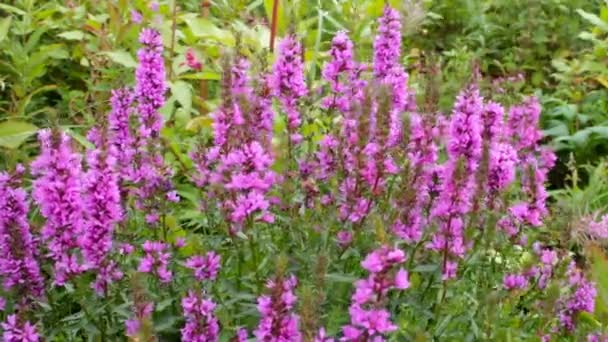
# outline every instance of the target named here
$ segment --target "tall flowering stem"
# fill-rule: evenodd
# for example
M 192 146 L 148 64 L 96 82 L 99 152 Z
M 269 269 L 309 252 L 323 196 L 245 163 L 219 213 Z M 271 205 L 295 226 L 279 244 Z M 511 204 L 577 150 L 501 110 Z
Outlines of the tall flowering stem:
M 216 305 L 212 300 L 205 298 L 204 293 L 198 293 L 191 290 L 182 300 L 181 304 L 186 322 L 184 327 L 181 330 L 182 341 L 187 342 L 200 342 L 198 341 L 212 342 L 219 341 L 219 323 L 217 319 L 214 315 Z
M 341 31 L 336 34 L 332 40 L 332 45 L 329 53 L 331 57 L 330 61 L 326 63 L 322 71 L 322 76 L 329 84 L 330 93 L 322 101 L 321 107 L 328 109 L 336 109 L 344 114 L 348 113 L 352 108 L 353 100 L 361 98 L 361 90 L 364 89 L 365 81 L 360 80 L 360 74 L 366 67 L 358 63 L 354 60 L 353 44 L 346 32 Z
M 400 238 L 409 243 L 417 243 L 421 239 L 427 219 L 424 211 L 430 203 L 433 184 L 433 173 L 438 157 L 438 148 L 435 141 L 439 131 L 433 128 L 430 121 L 424 119 L 420 114 L 412 113 L 410 117 L 410 140 L 407 146 L 408 165 L 404 170 L 402 188 L 404 192 L 398 200 L 396 205 L 400 213 L 392 227 L 395 234 Z
M 24 321 L 17 316 L 13 314 L 8 316 L 5 322 L 1 323 L 0 325 L 3 331 L 2 336 L 2 340 L 5 342 L 36 342 L 40 341 L 40 336 L 37 331 L 36 327 L 28 321 Z
M 227 64 L 223 82 L 223 102 L 219 109 L 212 114 L 214 135 L 213 147 L 207 148 L 202 147 L 193 153 L 197 171 L 195 178 L 196 184 L 206 190 L 208 199 L 216 201 L 230 223 L 230 232 L 235 233 L 242 230 L 247 222 L 261 221 L 271 222 L 275 219 L 270 210 L 271 206 L 267 195 L 277 179 L 271 168 L 274 160 L 271 150 L 273 114 L 268 97 L 266 83 L 262 83 L 260 93 L 253 92 L 248 76 L 249 64 L 245 59 L 238 57 L 233 65 Z
M 292 275 L 286 278 L 279 276 L 273 280 L 269 280 L 266 286 L 270 293 L 262 296 L 258 298 L 258 310 L 262 316 L 258 326 L 254 333 L 258 341 L 278 342 L 283 341 L 291 341 L 298 342 L 303 339 L 299 330 L 299 318 L 293 311 L 297 298 L 293 292 L 297 284 L 297 278 Z
M 84 202 L 82 197 L 83 175 L 81 163 L 81 156 L 72 150 L 71 139 L 65 133 L 46 129 L 39 132 L 39 139 L 41 146 L 41 153 L 31 164 L 32 174 L 37 177 L 33 184 L 33 197 L 46 221 L 41 229 L 41 235 L 47 246 L 50 258 L 54 261 L 54 284 L 61 286 L 72 276 L 81 272 L 83 268 L 77 254 L 80 250 L 79 237 L 83 235 L 84 223 Z
M 5 291 L 14 291 L 15 300 L 25 304 L 33 299 L 43 296 L 44 292 L 44 281 L 37 258 L 37 245 L 31 231 L 27 216 L 29 208 L 27 200 L 27 194 L 21 186 L 20 178 L 25 169 L 18 165 L 16 173 L 12 175 L 4 172 L 0 172 L 0 275 L 3 280 L 3 287 Z
M 119 184 L 119 175 L 116 170 L 115 146 L 108 144 L 107 137 L 94 128 L 89 134 L 89 138 L 97 147 L 87 152 L 87 163 L 89 168 L 84 176 L 83 190 L 85 216 L 84 231 L 80 242 L 85 263 L 85 268 L 97 271 L 97 279 L 92 285 L 98 294 L 104 294 L 109 284 L 115 280 L 120 279 L 122 273 L 116 268 L 116 264 L 109 259 L 109 255 L 112 249 L 115 225 L 122 219 L 123 214 Z
M 443 168 L 440 193 L 431 211 L 431 216 L 437 220 L 438 228 L 427 247 L 442 254 L 443 280 L 451 279 L 456 276 L 457 263 L 455 259 L 463 257 L 467 248 L 467 243 L 464 237 L 464 217 L 472 210 L 472 200 L 475 193 L 476 183 L 475 175 L 481 158 L 482 148 L 481 112 L 483 103 L 478 90 L 474 87 L 470 87 L 458 96 L 452 115 L 450 126 L 450 133 L 447 144 L 448 159 Z
M 134 88 L 134 94 L 139 124 L 137 140 L 137 167 L 135 179 L 136 187 L 136 196 L 139 207 L 145 209 L 148 214 L 148 222 L 153 223 L 158 220 L 160 207 L 165 199 L 165 195 L 173 189 L 169 178 L 171 174 L 164 162 L 160 149 L 161 147 L 160 133 L 163 123 L 159 110 L 164 105 L 167 88 L 163 56 L 163 44 L 161 35 L 157 30 L 146 28 L 140 33 L 139 42 L 144 45 L 137 53 L 139 65 L 136 70 L 136 84 Z
M 287 127 L 290 146 L 298 145 L 302 139 L 299 129 L 302 121 L 298 107 L 298 102 L 301 97 L 307 95 L 308 91 L 305 81 L 304 74 L 304 65 L 302 59 L 301 45 L 295 36 L 289 35 L 281 40 L 278 47 L 278 55 L 273 68 L 273 73 L 270 79 L 270 85 L 273 95 L 278 98 L 287 117 Z
M 121 181 L 130 180 L 134 180 L 135 172 L 133 163 L 137 150 L 135 133 L 132 128 L 131 119 L 133 112 L 132 106 L 134 99 L 134 95 L 131 89 L 124 88 L 112 91 L 112 96 L 110 100 L 111 106 L 111 110 L 108 117 L 108 138 L 111 148 L 109 152 L 113 153 L 113 157 L 116 161 L 115 166 Z
M 384 307 L 389 291 L 394 289 L 403 290 L 409 288 L 409 279 L 407 271 L 398 266 L 406 262 L 405 254 L 401 249 L 383 246 L 368 254 L 361 264 L 370 274 L 366 279 L 358 280 L 355 284 L 356 288 L 352 298 L 349 310 L 351 322 L 342 328 L 344 336 L 342 341 L 384 341 L 383 335 L 398 329 L 390 320 L 390 313 Z

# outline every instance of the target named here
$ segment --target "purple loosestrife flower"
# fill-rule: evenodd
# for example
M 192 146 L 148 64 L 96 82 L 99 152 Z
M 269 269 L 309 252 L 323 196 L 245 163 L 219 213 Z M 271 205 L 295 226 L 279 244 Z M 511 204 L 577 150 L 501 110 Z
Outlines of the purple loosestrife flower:
M 130 319 L 125 321 L 126 335 L 132 337 L 136 337 L 141 331 L 143 327 L 144 322 L 150 320 L 152 313 L 154 310 L 154 304 L 150 302 L 142 302 L 140 303 L 135 303 L 134 313 L 134 317 Z
M 216 171 L 220 175 L 224 175 L 218 183 L 223 185 L 226 190 L 233 194 L 232 198 L 227 199 L 223 204 L 230 220 L 233 224 L 233 230 L 240 230 L 245 221 L 257 214 L 260 220 L 266 222 L 273 222 L 274 217 L 270 212 L 270 202 L 266 195 L 275 181 L 275 174 L 270 169 L 273 159 L 256 140 L 240 149 L 234 150 L 221 159 Z
M 114 146 L 108 145 L 103 137 L 96 148 L 87 152 L 87 162 L 89 168 L 84 177 L 83 188 L 84 192 L 83 197 L 84 209 L 86 213 L 83 233 L 79 242 L 87 269 L 98 270 L 97 280 L 93 285 L 99 289 L 107 287 L 120 273 L 108 258 L 113 242 L 113 236 L 115 225 L 121 220 L 123 213 L 122 209 L 118 175 L 115 171 L 116 161 L 113 156 Z M 92 130 L 92 135 L 97 134 Z
M 134 181 L 139 185 L 135 192 L 138 207 L 148 212 L 148 218 L 157 218 L 157 210 L 160 201 L 164 201 L 164 194 L 172 190 L 172 185 L 169 179 L 170 171 L 165 164 L 160 150 L 161 146 L 160 133 L 163 124 L 159 109 L 165 104 L 165 94 L 167 89 L 163 56 L 163 47 L 162 38 L 159 32 L 153 29 L 146 28 L 142 30 L 138 41 L 144 45 L 139 50 L 137 55 L 139 64 L 136 70 L 136 84 L 134 89 L 139 125 L 138 136 L 137 171 Z M 161 194 L 161 198 L 154 197 Z M 149 222 L 154 223 L 155 219 Z
M 488 180 L 488 188 L 491 194 L 495 196 L 500 191 L 504 189 L 512 183 L 515 179 L 515 172 L 517 161 L 517 157 L 516 152 L 511 145 L 504 143 L 497 143 L 491 148 L 490 153 Z
M 316 167 L 316 179 L 323 181 L 327 180 L 331 176 L 335 173 L 337 166 L 337 158 L 336 153 L 338 148 L 339 142 L 334 136 L 330 135 L 325 135 L 322 139 L 319 144 L 319 150 L 316 154 Z
M 598 222 L 594 221 L 590 221 L 588 224 L 588 228 L 587 231 L 591 236 L 597 239 L 601 239 L 603 240 L 608 239 L 608 215 L 603 215 L 599 221 Z
M 405 109 L 412 111 L 415 109 L 415 101 L 413 92 L 407 87 L 409 76 L 400 64 L 401 54 L 401 25 L 399 12 L 389 6 L 385 6 L 383 16 L 379 18 L 379 22 L 378 33 L 375 39 L 374 44 L 373 73 L 376 81 L 381 85 L 387 86 L 391 100 L 391 104 L 389 110 L 388 138 L 386 144 L 390 147 L 394 147 L 401 142 L 403 125 L 401 115 Z
M 199 281 L 208 280 L 214 280 L 217 276 L 220 267 L 221 257 L 213 251 L 209 251 L 204 257 L 199 255 L 190 257 L 186 262 L 186 267 L 192 269 L 194 273 L 195 278 Z
M 365 81 L 361 81 L 359 76 L 365 67 L 356 62 L 353 57 L 353 44 L 346 32 L 340 31 L 333 37 L 330 52 L 331 60 L 325 64 L 322 73 L 323 78 L 329 83 L 330 89 L 330 93 L 322 101 L 321 108 L 331 109 L 335 108 L 344 114 L 351 111 L 352 101 L 358 97 L 357 95 L 365 85 Z
M 169 249 L 169 245 L 162 242 L 154 241 L 145 241 L 142 247 L 145 253 L 144 257 L 140 258 L 140 263 L 138 267 L 139 272 L 156 274 L 162 283 L 169 283 L 172 279 L 172 272 L 168 270 L 168 266 L 171 256 Z
M 389 6 L 385 6 L 383 15 L 379 19 L 378 34 L 374 41 L 373 71 L 374 75 L 377 79 L 384 79 L 391 73 L 394 67 L 400 65 L 401 49 L 401 19 L 398 11 Z
M 528 286 L 528 282 L 525 276 L 517 274 L 508 274 L 510 275 L 506 275 L 503 279 L 503 284 L 504 288 L 508 290 L 523 289 L 527 287 Z
M 390 319 L 390 313 L 383 306 L 387 298 L 388 292 L 393 289 L 404 290 L 409 287 L 408 273 L 402 268 L 396 268 L 405 262 L 405 253 L 400 249 L 383 246 L 367 255 L 360 265 L 370 273 L 367 279 L 358 280 L 355 284 L 356 288 L 352 298 L 351 305 L 349 309 L 351 320 L 350 324 L 342 328 L 344 336 L 341 341 L 383 341 L 383 335 L 397 329 Z
M 507 136 L 513 140 L 513 145 L 517 150 L 520 160 L 523 161 L 528 158 L 530 153 L 535 151 L 538 147 L 538 143 L 542 137 L 542 133 L 539 129 L 539 120 L 541 111 L 541 107 L 536 97 L 530 97 L 521 104 L 511 107 L 509 112 L 507 124 Z
M 136 140 L 130 125 L 130 117 L 132 113 L 132 105 L 134 98 L 132 91 L 128 89 L 124 88 L 123 89 L 113 90 L 111 100 L 111 111 L 108 117 L 108 125 L 109 129 L 108 136 L 109 142 L 112 147 L 111 151 L 116 161 L 115 169 L 119 172 L 120 180 L 131 180 L 134 176 L 133 164 L 136 153 Z
M 3 280 L 3 286 L 5 291 L 16 289 L 16 299 L 25 301 L 33 297 L 41 297 L 44 293 L 44 282 L 37 259 L 37 247 L 31 232 L 27 216 L 29 207 L 26 199 L 28 195 L 22 187 L 20 178 L 24 170 L 22 166 L 18 166 L 15 176 L 0 172 L 0 275 Z
M 322 327 L 321 327 L 318 332 L 316 336 L 314 338 L 313 342 L 334 342 L 335 340 L 333 338 L 326 336 L 326 332 L 324 328 Z
M 595 299 L 597 295 L 597 291 L 595 285 L 581 277 L 577 277 L 575 282 L 571 282 L 570 286 L 575 287 L 573 292 L 569 297 L 560 300 L 561 307 L 558 315 L 561 327 L 568 331 L 573 331 L 575 327 L 575 321 L 574 319 L 579 313 L 584 312 L 593 313 L 595 309 Z
M 83 268 L 79 263 L 76 253 L 79 249 L 78 238 L 83 234 L 84 218 L 84 212 L 82 193 L 82 180 L 83 176 L 80 155 L 72 151 L 71 140 L 64 132 L 52 132 L 48 130 L 40 130 L 39 135 L 39 140 L 41 144 L 41 154 L 31 163 L 32 175 L 37 176 L 33 184 L 33 197 L 46 221 L 41 230 L 42 239 L 46 242 L 50 256 L 54 263 L 54 284 L 61 286 L 73 275 L 81 272 Z
M 274 161 L 271 150 L 273 114 L 265 80 L 261 83 L 261 91 L 254 93 L 250 87 L 247 73 L 249 63 L 241 57 L 231 68 L 226 67 L 223 82 L 223 102 L 220 108 L 213 114 L 214 146 L 208 149 L 200 148 L 192 156 L 196 163 L 197 174 L 194 178 L 198 186 L 207 188 L 207 197 L 216 201 L 232 225 L 231 232 L 240 231 L 245 223 L 250 219 L 272 222 L 274 218 L 270 211 L 270 203 L 267 197 L 269 191 L 276 181 L 276 174 L 270 169 Z
M 474 87 L 470 87 L 458 96 L 451 119 L 449 140 L 447 144 L 448 160 L 443 168 L 442 182 L 439 196 L 431 211 L 431 217 L 438 219 L 438 229 L 426 247 L 443 254 L 443 280 L 454 278 L 457 265 L 453 258 L 462 258 L 467 248 L 463 233 L 464 215 L 470 212 L 476 184 L 475 177 L 482 151 L 482 143 L 480 117 L 483 103 L 478 90 Z
M 1 323 L 2 329 L 3 330 L 2 341 L 7 342 L 36 342 L 40 341 L 40 337 L 34 325 L 27 321 L 21 321 L 17 316 L 13 314 L 8 316 L 5 322 Z
M 247 342 L 248 340 L 248 332 L 246 328 L 239 328 L 234 339 L 234 342 Z
M 502 132 L 503 128 L 504 112 L 504 108 L 500 104 L 495 102 L 490 101 L 485 103 L 484 107 L 481 113 L 481 118 L 483 123 L 483 127 L 482 136 L 485 142 L 487 142 L 490 146 L 496 143 L 501 137 Z
M 298 107 L 298 100 L 302 97 L 307 95 L 308 91 L 304 77 L 304 65 L 302 59 L 302 50 L 300 44 L 295 36 L 288 35 L 279 43 L 278 50 L 278 55 L 273 67 L 273 73 L 270 79 L 270 87 L 273 94 L 280 102 L 287 117 L 287 123 L 289 138 L 292 144 L 296 145 L 301 141 L 302 137 L 298 131 L 301 124 L 301 119 Z
M 181 330 L 182 341 L 187 342 L 212 342 L 219 341 L 219 324 L 217 319 L 214 315 L 216 304 L 209 299 L 205 298 L 203 293 L 196 293 L 191 290 L 182 300 L 181 304 L 186 322 L 184 327 Z
M 262 317 L 257 328 L 254 333 L 258 341 L 277 342 L 289 341 L 298 342 L 302 340 L 302 337 L 298 327 L 299 318 L 293 311 L 297 298 L 293 292 L 297 284 L 297 279 L 292 274 L 289 278 L 278 277 L 273 280 L 268 281 L 266 286 L 270 293 L 259 297 L 257 307 Z
M 131 21 L 136 24 L 140 24 L 143 20 L 143 16 L 142 15 L 139 11 L 135 10 L 131 10 Z
M 409 173 L 404 177 L 404 181 L 409 184 L 404 184 L 403 188 L 407 189 L 401 200 L 397 204 L 400 210 L 400 214 L 392 228 L 394 233 L 400 238 L 409 243 L 413 243 L 418 242 L 421 238 L 423 233 L 422 228 L 425 224 L 424 209 L 429 205 L 430 199 L 430 191 L 433 181 L 433 168 L 436 163 L 438 156 L 438 149 L 435 142 L 436 135 L 437 133 L 429 123 L 424 121 L 422 117 L 415 113 L 410 114 L 410 140 L 407 146 L 407 153 L 410 166 L 405 170 Z
M 139 65 L 136 71 L 136 85 L 134 91 L 135 97 L 137 101 L 137 109 L 141 126 L 139 133 L 143 139 L 147 139 L 151 137 L 155 138 L 159 136 L 162 125 L 162 117 L 158 111 L 164 104 L 167 87 L 165 79 L 165 74 L 164 61 L 162 56 L 163 48 L 162 38 L 159 32 L 153 29 L 145 28 L 140 35 L 139 40 L 143 47 L 137 53 Z

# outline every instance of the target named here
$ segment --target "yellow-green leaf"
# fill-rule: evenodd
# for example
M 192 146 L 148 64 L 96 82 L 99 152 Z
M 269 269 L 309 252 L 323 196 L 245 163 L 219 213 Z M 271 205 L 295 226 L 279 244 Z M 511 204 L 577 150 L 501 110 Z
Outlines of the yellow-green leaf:
M 12 18 L 13 17 L 10 16 L 0 19 L 0 42 L 1 42 L 5 39 L 8 34 L 8 33 L 12 19 Z
M 117 51 L 109 51 L 101 52 L 101 54 L 105 55 L 108 57 L 114 62 L 128 68 L 133 68 L 137 67 L 137 63 L 134 58 L 133 58 L 129 52 L 123 50 L 119 50 Z
M 74 40 L 78 41 L 79 40 L 83 40 L 85 36 L 85 33 L 82 31 L 76 30 L 72 30 L 74 31 L 70 31 L 64 32 L 58 35 L 60 37 L 69 40 Z
M 171 93 L 175 97 L 177 101 L 182 107 L 185 113 L 189 114 L 191 110 L 192 106 L 192 91 L 191 87 L 187 82 L 183 81 L 177 81 L 170 84 Z
M 0 123 L 0 146 L 11 149 L 16 149 L 32 135 L 36 133 L 39 128 L 34 125 L 24 121 L 20 121 L 8 120 Z

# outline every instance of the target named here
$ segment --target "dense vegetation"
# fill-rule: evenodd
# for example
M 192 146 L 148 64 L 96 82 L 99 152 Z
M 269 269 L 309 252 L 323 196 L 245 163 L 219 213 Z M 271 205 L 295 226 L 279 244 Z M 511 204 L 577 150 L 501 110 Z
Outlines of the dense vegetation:
M 591 0 L 482 1 L 278 0 L 170 1 L 58 1 L 11 0 L 0 5 L 0 326 L 3 341 L 444 341 L 463 340 L 608 341 L 608 261 L 605 250 L 608 239 L 608 177 L 602 157 L 608 150 L 607 102 L 608 4 Z

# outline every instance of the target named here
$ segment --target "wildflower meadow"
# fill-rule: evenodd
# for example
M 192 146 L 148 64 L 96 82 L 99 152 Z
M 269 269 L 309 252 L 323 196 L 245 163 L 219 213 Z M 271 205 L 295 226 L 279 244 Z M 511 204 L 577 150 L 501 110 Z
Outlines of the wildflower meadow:
M 60 96 L 75 96 L 65 106 L 48 94 L 40 112 L 27 116 L 0 113 L 0 331 L 3 341 L 264 341 L 268 342 L 493 341 L 608 341 L 607 216 L 603 216 L 601 185 L 592 186 L 593 174 L 564 160 L 571 151 L 557 148 L 545 122 L 545 94 L 525 86 L 526 74 L 495 76 L 480 57 L 466 59 L 466 75 L 452 92 L 443 87 L 451 66 L 430 58 L 416 62 L 407 44 L 416 42 L 406 33 L 416 8 L 382 2 L 369 14 L 368 43 L 354 39 L 363 33 L 343 28 L 311 34 L 320 54 L 310 51 L 311 42 L 287 19 L 278 27 L 279 18 L 297 18 L 290 1 L 265 1 L 269 16 L 263 49 L 252 49 L 247 34 L 222 29 L 204 17 L 227 1 L 202 1 L 202 11 L 176 15 L 189 6 L 177 2 L 124 2 L 122 11 L 109 12 L 97 30 L 94 14 L 81 14 L 100 36 L 100 46 L 129 32 L 137 38 L 127 51 L 94 54 L 111 58 L 123 67 L 100 63 L 84 53 L 79 68 L 91 73 L 83 79 L 91 93 L 79 103 L 76 89 Z M 231 44 L 214 46 L 205 57 L 189 43 L 197 32 L 231 36 Z M 5 38 L 25 28 L 17 19 L 29 15 L 15 1 L 0 5 L 0 13 L 10 13 Z M 89 108 L 91 115 L 62 116 L 61 112 L 98 99 L 108 100 Z M 35 129 L 2 137 L 3 125 L 24 123 L 25 116 Z M 71 53 L 91 48 L 92 37 L 79 39 L 82 27 L 68 35 L 67 41 L 79 42 Z M 579 176 L 599 193 L 585 197 L 575 178 Z M 109 35 L 111 15 L 130 24 Z M 72 79 L 77 69 L 49 75 L 49 79 Z M 71 1 L 63 15 L 77 15 L 78 1 Z M 39 105 L 40 98 L 30 97 L 23 110 Z M 180 26 L 189 19 L 199 24 L 188 31 Z M 0 104 L 11 102 L 2 85 Z M 37 40 L 25 42 L 24 49 L 37 45 Z M 299 1 L 300 6 L 313 5 L 314 1 Z M 187 115 L 187 125 L 180 122 L 179 115 Z M 600 30 L 608 27 L 598 16 Z M 23 68 L 23 75 L 39 71 Z

